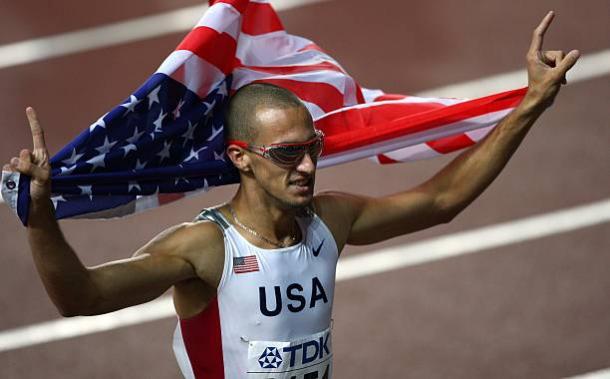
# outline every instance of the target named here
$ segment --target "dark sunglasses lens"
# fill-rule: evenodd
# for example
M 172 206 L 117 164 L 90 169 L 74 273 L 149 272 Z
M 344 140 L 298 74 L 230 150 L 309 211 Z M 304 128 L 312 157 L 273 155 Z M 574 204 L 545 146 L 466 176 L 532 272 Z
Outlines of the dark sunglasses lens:
M 293 165 L 298 163 L 302 159 L 305 154 L 307 146 L 278 146 L 268 149 L 269 155 L 275 162 L 284 165 Z

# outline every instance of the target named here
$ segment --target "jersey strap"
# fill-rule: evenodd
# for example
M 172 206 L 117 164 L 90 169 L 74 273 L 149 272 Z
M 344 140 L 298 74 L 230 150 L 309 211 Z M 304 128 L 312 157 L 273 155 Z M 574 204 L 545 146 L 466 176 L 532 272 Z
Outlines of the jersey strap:
M 227 222 L 217 209 L 213 208 L 204 208 L 200 213 L 195 219 L 195 221 L 203 221 L 205 220 L 213 222 L 225 229 L 229 228 L 229 224 Z

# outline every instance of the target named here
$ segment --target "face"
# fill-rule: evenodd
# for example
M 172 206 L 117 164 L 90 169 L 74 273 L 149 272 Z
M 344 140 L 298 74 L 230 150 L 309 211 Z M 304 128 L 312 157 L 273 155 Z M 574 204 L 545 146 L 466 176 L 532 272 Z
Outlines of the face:
M 247 150 L 243 150 L 241 167 L 249 187 L 256 187 L 248 189 L 259 191 L 263 201 L 268 201 L 283 208 L 301 208 L 312 202 L 315 180 L 316 162 L 317 158 L 305 153 L 302 159 L 291 166 L 279 165 L 267 158 Z M 300 143 L 310 140 L 316 136 L 310 114 L 305 107 L 292 107 L 284 109 L 274 108 L 264 108 L 257 110 L 256 117 L 257 125 L 259 129 L 257 135 L 253 141 L 246 141 L 253 145 L 264 146 L 286 143 Z

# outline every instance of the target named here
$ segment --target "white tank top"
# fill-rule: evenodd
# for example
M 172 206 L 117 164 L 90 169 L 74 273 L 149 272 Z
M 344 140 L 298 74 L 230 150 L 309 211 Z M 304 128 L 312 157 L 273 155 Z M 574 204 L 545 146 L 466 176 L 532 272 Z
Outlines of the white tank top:
M 275 249 L 262 249 L 250 243 L 215 209 L 205 209 L 196 219 L 216 222 L 224 233 L 225 262 L 216 298 L 212 299 L 206 309 L 192 318 L 180 319 L 174 334 L 173 348 L 184 378 L 227 379 L 297 379 L 332 378 L 331 314 L 333 301 L 338 250 L 332 234 L 319 217 L 312 212 L 296 219 L 303 235 L 301 242 L 293 246 Z

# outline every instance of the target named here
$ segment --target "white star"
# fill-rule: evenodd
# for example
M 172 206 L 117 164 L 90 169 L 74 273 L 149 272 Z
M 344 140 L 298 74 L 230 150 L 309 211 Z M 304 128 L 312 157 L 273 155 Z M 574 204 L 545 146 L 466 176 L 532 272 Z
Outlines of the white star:
M 207 146 L 205 146 L 200 149 L 196 151 L 192 148 L 191 149 L 189 155 L 184 161 L 187 162 L 193 159 L 199 160 L 199 153 L 204 150 L 207 149 Z
M 92 192 L 92 186 L 88 185 L 90 186 L 78 186 L 81 191 L 81 194 L 84 195 L 89 195 L 90 200 L 92 200 L 93 197 Z
M 185 103 L 185 101 L 181 99 L 179 102 L 179 103 L 176 108 L 173 112 L 174 119 L 176 119 L 180 117 L 181 113 L 181 109 Z
M 104 159 L 106 154 L 100 154 L 86 161 L 86 162 L 94 166 L 91 168 L 91 172 L 96 171 L 94 170 L 98 167 L 104 167 L 105 169 L 105 163 Z
M 138 128 L 136 125 L 134 132 L 134 134 L 130 137 L 125 140 L 131 144 L 135 144 L 135 142 L 139 140 L 142 135 L 146 133 L 144 132 L 138 132 Z
M 74 147 L 72 154 L 70 158 L 61 161 L 66 165 L 73 165 L 85 154 L 78 154 L 77 155 L 76 150 Z
M 227 89 L 227 84 L 226 82 L 220 86 L 219 87 L 217 94 L 218 95 L 226 96 L 228 94 Z
M 176 178 L 174 185 L 179 185 L 177 184 L 181 181 L 187 182 L 185 183 L 188 184 L 190 183 L 189 180 L 183 177 L 180 177 Z
M 90 128 L 90 133 L 94 131 L 95 128 L 99 127 L 106 128 L 104 117 L 109 114 L 107 113 L 101 117 L 94 123 L 90 125 L 89 130 Z
M 100 154 L 104 154 L 108 153 L 117 142 L 117 141 L 110 143 L 107 136 L 106 138 L 105 136 L 104 144 L 99 147 L 95 148 Z
M 198 125 L 198 123 L 192 124 L 190 120 L 188 122 L 188 127 L 187 131 L 180 137 L 184 138 L 183 147 L 187 144 L 188 140 L 193 140 L 194 138 L 194 134 L 195 130 Z
M 218 161 L 219 160 L 223 160 L 221 161 L 225 162 L 224 152 L 222 152 L 219 154 L 214 151 L 214 159 Z
M 161 84 L 154 89 L 147 95 L 149 102 L 149 110 L 155 102 L 160 104 L 159 96 L 159 92 L 161 88 Z
M 124 150 L 124 157 L 126 157 L 130 150 L 131 151 L 137 151 L 137 149 L 136 145 L 132 144 L 129 144 L 120 148 Z
M 132 191 L 132 189 L 136 189 L 136 190 L 141 192 L 141 188 L 139 184 L 135 181 L 130 181 L 128 184 L 128 193 Z
M 55 209 L 57 209 L 59 201 L 60 202 L 64 202 L 68 201 L 62 196 L 61 195 L 57 196 L 51 197 L 51 200 Z
M 210 113 L 212 112 L 210 112 L 212 108 L 215 104 L 216 103 L 216 99 L 214 98 L 212 102 L 213 103 L 208 104 L 207 102 L 204 102 L 204 104 L 207 108 L 206 114 Z
M 120 105 L 121 106 L 125 108 L 126 108 L 126 112 L 122 115 L 124 116 L 128 114 L 130 112 L 134 112 L 135 108 L 142 100 L 138 100 L 134 95 L 131 95 L 129 100 L 125 103 Z
M 140 163 L 140 161 L 138 157 L 136 164 L 135 170 L 140 170 L 144 168 L 145 168 L 145 167 L 147 163 L 145 160 L 143 163 Z
M 165 158 L 169 158 L 170 156 L 170 150 L 172 142 L 164 142 L 164 146 L 162 150 L 158 153 L 155 155 L 160 156 L 160 164 Z
M 164 119 L 167 115 L 167 113 L 164 113 L 162 109 L 158 117 L 153 123 L 155 126 L 154 132 L 161 132 L 162 130 L 162 124 Z
M 218 127 L 218 129 L 215 129 L 213 125 L 212 128 L 212 133 L 210 137 L 208 137 L 207 141 L 211 141 L 217 137 L 221 132 L 222 134 L 223 129 L 222 127 Z
M 76 164 L 69 167 L 60 167 L 61 171 L 60 175 L 63 175 L 70 174 L 74 171 L 77 166 Z

